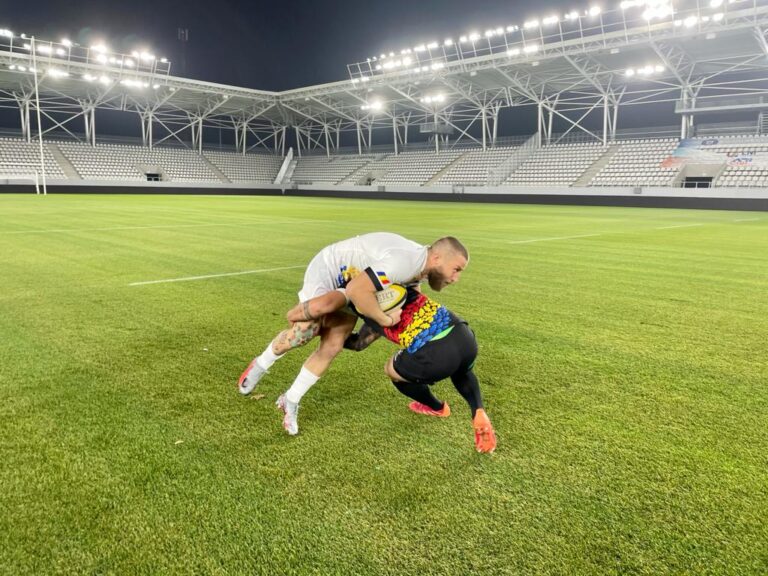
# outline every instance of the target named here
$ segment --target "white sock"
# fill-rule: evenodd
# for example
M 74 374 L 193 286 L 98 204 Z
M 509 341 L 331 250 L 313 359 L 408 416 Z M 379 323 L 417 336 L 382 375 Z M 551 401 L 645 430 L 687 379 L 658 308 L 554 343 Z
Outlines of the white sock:
M 290 402 L 299 403 L 308 390 L 319 380 L 319 376 L 316 376 L 304 367 L 302 368 L 291 386 L 285 394 L 286 397 Z
M 265 350 L 257 359 L 258 364 L 264 369 L 267 370 L 280 358 L 285 354 L 278 355 L 273 352 L 272 346 L 272 342 L 270 342 Z

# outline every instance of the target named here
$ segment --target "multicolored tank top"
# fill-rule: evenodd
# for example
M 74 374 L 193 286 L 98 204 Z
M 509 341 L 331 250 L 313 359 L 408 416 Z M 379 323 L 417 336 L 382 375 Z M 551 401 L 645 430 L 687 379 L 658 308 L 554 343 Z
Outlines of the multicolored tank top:
M 382 328 L 385 337 L 405 349 L 410 353 L 417 351 L 433 337 L 449 327 L 455 322 L 448 309 L 421 293 L 414 290 L 409 290 L 406 303 L 403 307 L 400 322 L 394 326 Z

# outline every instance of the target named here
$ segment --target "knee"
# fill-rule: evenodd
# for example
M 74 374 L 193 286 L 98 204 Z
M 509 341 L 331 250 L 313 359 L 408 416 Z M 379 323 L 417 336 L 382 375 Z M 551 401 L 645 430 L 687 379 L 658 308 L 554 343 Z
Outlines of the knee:
M 394 363 L 391 357 L 387 362 L 384 367 L 384 372 L 387 377 L 393 381 L 393 383 L 403 381 L 402 377 L 398 374 L 394 368 Z
M 316 351 L 318 355 L 329 360 L 333 360 L 343 349 L 343 341 L 338 341 L 334 340 L 332 341 L 323 341 Z

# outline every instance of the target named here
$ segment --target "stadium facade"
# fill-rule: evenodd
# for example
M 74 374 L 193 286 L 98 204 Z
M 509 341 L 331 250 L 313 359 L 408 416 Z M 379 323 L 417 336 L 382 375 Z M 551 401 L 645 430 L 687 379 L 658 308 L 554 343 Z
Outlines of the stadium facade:
M 44 172 L 51 185 L 150 187 L 155 190 L 186 188 L 347 193 L 504 194 L 526 192 L 558 196 L 635 196 L 651 191 L 656 196 L 767 199 L 768 168 L 768 115 L 768 1 L 722 0 L 693 4 L 626 0 L 611 10 L 596 7 L 481 31 L 377 55 L 348 66 L 348 80 L 280 92 L 261 91 L 173 77 L 170 64 L 146 54 L 114 54 L 101 47 L 79 47 L 67 42 L 46 42 L 0 30 L 0 107 L 18 111 L 18 135 L 4 141 L 0 151 L 6 187 L 29 182 L 32 173 Z M 97 130 L 97 111 L 117 111 L 134 117 L 141 140 L 128 151 L 103 145 Z M 623 111 L 661 108 L 677 115 L 676 126 L 622 130 Z M 535 119 L 536 131 L 523 139 L 505 136 L 503 115 L 512 109 L 526 109 Z M 212 130 L 228 133 L 231 151 L 211 150 L 204 135 Z M 111 175 L 88 170 L 89 160 L 104 167 L 120 156 L 131 165 L 122 178 L 118 160 Z M 172 172 L 170 164 L 181 161 L 193 167 L 186 173 Z

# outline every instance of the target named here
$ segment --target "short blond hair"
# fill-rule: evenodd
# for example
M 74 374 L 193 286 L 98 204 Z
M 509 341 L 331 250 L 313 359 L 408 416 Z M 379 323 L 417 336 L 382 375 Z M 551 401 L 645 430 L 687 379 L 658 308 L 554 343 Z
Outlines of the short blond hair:
M 431 247 L 436 249 L 439 251 L 443 251 L 461 254 L 465 259 L 469 260 L 469 254 L 467 248 L 456 238 L 452 236 L 447 236 L 439 239 L 433 243 Z

